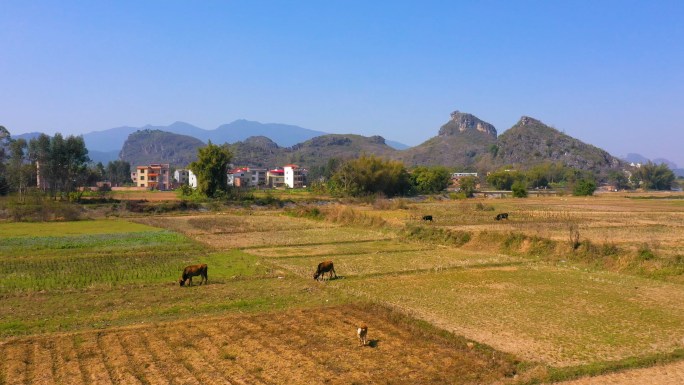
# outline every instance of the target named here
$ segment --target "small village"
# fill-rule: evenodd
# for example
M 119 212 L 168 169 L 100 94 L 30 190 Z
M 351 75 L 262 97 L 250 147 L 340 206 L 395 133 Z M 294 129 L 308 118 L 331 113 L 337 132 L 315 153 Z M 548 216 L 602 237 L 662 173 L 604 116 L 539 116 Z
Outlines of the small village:
M 308 170 L 293 164 L 289 164 L 282 167 L 277 167 L 272 169 L 243 167 L 230 168 L 227 173 L 227 186 L 234 187 L 275 188 L 302 188 L 306 186 Z M 196 175 L 190 169 L 175 169 L 172 176 L 170 164 L 156 163 L 151 165 L 137 166 L 131 174 L 131 179 L 138 188 L 150 190 L 172 190 L 184 185 L 188 185 L 194 189 L 198 186 Z

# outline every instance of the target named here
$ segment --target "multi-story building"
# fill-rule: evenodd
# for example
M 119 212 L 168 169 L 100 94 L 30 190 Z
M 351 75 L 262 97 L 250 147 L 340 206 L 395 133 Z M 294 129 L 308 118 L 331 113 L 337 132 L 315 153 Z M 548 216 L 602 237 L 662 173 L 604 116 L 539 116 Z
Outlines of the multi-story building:
M 252 180 L 252 173 L 249 168 L 236 168 L 228 171 L 227 176 L 227 185 L 237 187 L 250 187 Z
M 136 166 L 136 185 L 139 187 L 144 187 L 148 189 L 167 190 L 171 188 L 170 179 L 170 169 L 169 164 L 153 164 L 145 166 Z
M 294 164 L 290 164 L 283 167 L 284 173 L 284 182 L 288 187 L 293 188 L 299 188 L 304 187 L 305 183 L 305 170 Z
M 273 188 L 285 186 L 284 175 L 284 170 L 280 168 L 270 170 L 266 172 L 266 185 Z
M 189 173 L 190 171 L 186 169 L 176 169 L 174 172 L 174 182 L 179 185 L 181 185 L 188 184 L 189 178 Z
M 254 186 L 262 186 L 266 185 L 267 177 L 267 169 L 262 169 L 250 168 L 250 170 L 252 174 L 251 185 Z

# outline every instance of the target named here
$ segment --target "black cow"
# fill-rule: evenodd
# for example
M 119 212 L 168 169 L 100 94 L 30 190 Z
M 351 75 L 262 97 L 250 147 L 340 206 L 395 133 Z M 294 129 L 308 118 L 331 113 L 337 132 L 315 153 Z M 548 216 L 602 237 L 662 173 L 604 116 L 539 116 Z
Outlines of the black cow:
M 426 215 L 422 217 L 423 222 L 424 221 L 428 221 L 432 222 L 433 220 L 433 216 L 431 215 Z
M 192 277 L 200 275 L 202 278 L 200 284 L 208 282 L 208 273 L 207 275 L 208 268 L 207 264 L 198 264 L 196 265 L 192 265 L 185 268 L 179 281 L 180 286 L 184 286 L 187 279 L 189 279 L 189 285 L 192 285 Z
M 508 213 L 499 213 L 501 214 L 497 214 L 495 218 L 497 221 L 503 219 L 509 220 L 508 219 Z
M 337 275 L 334 269 L 334 266 L 332 261 L 328 260 L 329 261 L 325 261 L 318 264 L 317 269 L 313 276 L 314 280 L 318 280 L 319 278 L 324 279 L 324 273 L 329 273 L 329 279 L 332 279 L 333 273 L 336 279 Z

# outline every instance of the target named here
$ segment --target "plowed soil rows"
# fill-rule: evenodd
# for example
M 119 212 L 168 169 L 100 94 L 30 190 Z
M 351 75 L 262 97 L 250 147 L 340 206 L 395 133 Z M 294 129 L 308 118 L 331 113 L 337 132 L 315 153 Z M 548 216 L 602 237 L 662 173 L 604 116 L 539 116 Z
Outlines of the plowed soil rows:
M 386 310 L 372 307 L 346 305 L 325 308 L 250 315 L 237 315 L 189 321 L 70 334 L 35 336 L 8 340 L 0 345 L 0 383 L 7 384 L 228 384 L 333 384 L 372 383 L 393 384 L 442 383 L 457 384 L 496 383 L 512 373 L 511 365 L 497 353 L 479 348 L 469 349 L 464 342 L 445 338 L 399 320 Z M 370 346 L 360 346 L 356 337 L 356 327 L 361 321 L 369 325 Z

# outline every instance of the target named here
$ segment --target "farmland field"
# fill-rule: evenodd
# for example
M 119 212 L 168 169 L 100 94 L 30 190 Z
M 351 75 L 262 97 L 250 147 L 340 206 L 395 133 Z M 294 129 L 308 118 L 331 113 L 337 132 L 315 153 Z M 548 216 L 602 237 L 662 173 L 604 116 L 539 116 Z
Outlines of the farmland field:
M 5 278 L 0 283 L 0 357 L 0 384 L 56 384 L 293 383 L 482 383 L 521 384 L 559 380 L 629 368 L 640 368 L 684 359 L 684 201 L 677 199 L 645 199 L 609 195 L 590 198 L 555 197 L 516 199 L 408 201 L 398 205 L 352 207 L 361 216 L 380 218 L 385 222 L 341 223 L 333 205 L 322 205 L 315 220 L 284 209 L 243 208 L 188 216 L 141 216 L 128 221 L 104 220 L 64 223 L 0 224 L 0 269 Z M 180 289 L 177 280 L 183 265 L 209 263 L 209 284 Z M 339 278 L 320 283 L 310 279 L 317 262 L 333 258 Z M 359 347 L 354 328 L 362 321 L 368 324 L 371 347 Z M 574 224 L 581 240 L 571 248 L 568 234 Z M 455 244 L 449 240 L 450 231 L 468 235 Z M 435 216 L 432 224 L 416 220 L 427 213 Z M 497 212 L 509 212 L 509 220 L 494 221 Z

